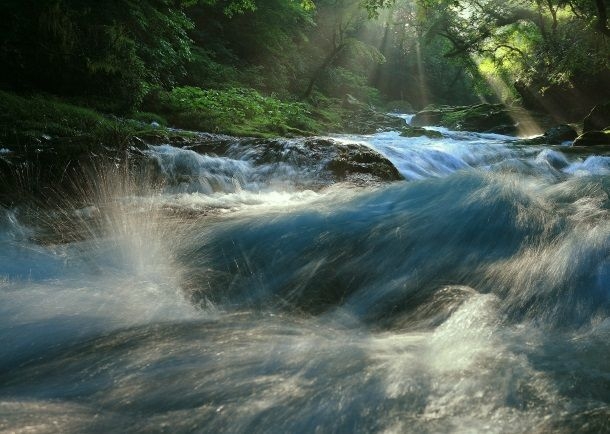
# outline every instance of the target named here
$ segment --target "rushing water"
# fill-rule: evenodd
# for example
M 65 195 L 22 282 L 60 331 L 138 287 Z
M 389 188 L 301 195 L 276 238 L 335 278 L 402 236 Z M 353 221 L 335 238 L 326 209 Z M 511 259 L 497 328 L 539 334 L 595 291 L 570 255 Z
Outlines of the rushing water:
M 128 432 L 347 432 L 498 432 L 610 432 L 610 156 L 577 156 L 557 148 L 521 147 L 508 137 L 441 130 L 444 139 L 404 138 L 395 133 L 337 138 L 367 144 L 389 157 L 408 181 L 367 188 L 340 185 L 310 190 L 307 180 L 315 181 L 317 168 L 296 168 L 286 164 L 253 165 L 246 153 L 214 157 L 161 145 L 148 151 L 173 186 L 145 193 L 111 173 L 99 175 L 97 197 L 68 201 L 54 210 L 19 207 L 0 212 L 0 431 L 33 433 Z

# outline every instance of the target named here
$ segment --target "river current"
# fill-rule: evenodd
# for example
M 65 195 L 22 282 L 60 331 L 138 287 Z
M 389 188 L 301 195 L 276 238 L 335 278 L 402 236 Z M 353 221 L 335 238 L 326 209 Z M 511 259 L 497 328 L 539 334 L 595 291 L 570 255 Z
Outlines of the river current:
M 368 187 L 340 184 L 313 189 L 319 168 L 294 168 L 288 163 L 254 166 L 249 155 L 205 156 L 167 145 L 152 147 L 146 153 L 174 182 L 163 187 L 142 186 L 111 171 L 96 174 L 97 195 L 68 200 L 53 209 L 21 206 L 0 210 L 0 432 L 42 433 L 123 432 L 332 433 L 452 433 L 610 432 L 610 155 L 573 153 L 568 147 L 522 146 L 511 137 L 450 131 L 438 128 L 444 138 L 404 138 L 396 132 L 334 138 L 368 145 L 389 158 L 407 180 Z

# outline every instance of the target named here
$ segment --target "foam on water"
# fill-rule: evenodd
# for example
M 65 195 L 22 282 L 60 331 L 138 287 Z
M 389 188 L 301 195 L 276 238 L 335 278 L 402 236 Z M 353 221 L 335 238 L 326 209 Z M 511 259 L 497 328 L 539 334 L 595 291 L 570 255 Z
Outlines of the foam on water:
M 594 156 L 596 155 L 587 157 L 584 161 L 578 161 L 570 165 L 564 169 L 564 172 L 577 176 L 604 175 L 610 174 L 610 157 L 606 156 Z
M 341 140 L 352 141 L 356 140 L 380 152 L 390 160 L 407 180 L 416 180 L 436 176 L 445 176 L 459 170 L 476 167 L 485 166 L 517 154 L 506 145 L 513 139 L 504 136 L 462 132 L 464 133 L 452 132 L 444 128 L 436 127 L 430 129 L 439 131 L 443 133 L 443 138 L 429 138 L 425 136 L 414 138 L 403 137 L 397 132 L 391 132 L 377 133 L 362 140 L 362 136 L 341 136 Z
M 171 193 L 200 193 L 206 195 L 217 193 L 236 193 L 243 190 L 254 192 L 287 191 L 301 190 L 305 186 L 318 186 L 325 175 L 323 169 L 326 161 L 320 161 L 316 164 L 297 164 L 298 157 L 299 143 L 285 142 L 285 149 L 276 151 L 280 156 L 279 160 L 264 162 L 259 147 L 255 146 L 251 148 L 237 144 L 229 147 L 225 156 L 202 155 L 188 149 L 177 148 L 170 145 L 152 146 L 146 153 L 158 164 L 162 175 L 168 182 L 166 190 Z M 282 153 L 287 161 L 281 160 Z

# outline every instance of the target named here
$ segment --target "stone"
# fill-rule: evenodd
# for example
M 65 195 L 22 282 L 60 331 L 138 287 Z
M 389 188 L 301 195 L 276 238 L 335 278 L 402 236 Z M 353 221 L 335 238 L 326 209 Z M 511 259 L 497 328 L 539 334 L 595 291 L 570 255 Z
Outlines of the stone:
M 326 172 L 326 178 L 330 183 L 335 182 L 351 181 L 364 175 L 368 181 L 377 182 L 389 182 L 404 179 L 390 161 L 378 152 L 364 145 L 352 143 L 345 143 L 326 138 L 311 137 L 294 139 L 244 139 L 234 144 L 225 155 L 237 159 L 246 158 L 258 165 L 287 162 L 293 166 L 309 169 L 317 167 L 321 170 Z
M 401 118 L 384 113 L 362 102 L 347 93 L 343 99 L 342 106 L 344 110 L 340 127 L 338 132 L 352 134 L 372 134 L 383 131 L 393 131 L 398 130 L 405 125 L 405 121 Z
M 562 124 L 551 128 L 546 131 L 543 136 L 547 143 L 552 144 L 560 144 L 567 141 L 571 141 L 575 140 L 578 136 L 577 132 L 574 128 L 566 124 Z
M 549 117 L 539 113 L 528 111 L 520 107 L 516 107 L 499 104 L 482 103 L 477 105 L 469 106 L 435 106 L 429 107 L 417 113 L 411 121 L 411 126 L 423 126 L 434 125 L 443 126 L 453 130 L 512 135 L 522 134 L 527 135 L 540 134 L 543 128 L 548 127 Z
M 360 175 L 370 175 L 368 180 L 372 181 L 383 182 L 402 180 L 403 178 L 398 171 L 389 160 L 376 151 L 363 145 L 355 144 L 338 144 L 336 147 L 337 152 L 331 160 L 326 165 L 326 169 L 330 171 L 337 180 L 350 180 L 352 177 Z
M 403 100 L 395 100 L 389 102 L 385 104 L 385 108 L 390 112 L 399 113 L 412 113 L 415 111 L 413 107 L 410 102 Z

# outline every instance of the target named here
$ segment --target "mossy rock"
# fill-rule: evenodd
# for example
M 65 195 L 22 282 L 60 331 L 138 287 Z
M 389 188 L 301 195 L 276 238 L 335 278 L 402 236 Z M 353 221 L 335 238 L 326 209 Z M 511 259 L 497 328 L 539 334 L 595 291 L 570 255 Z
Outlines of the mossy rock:
M 411 121 L 411 125 L 416 126 L 437 125 L 456 130 L 502 134 L 511 135 L 517 134 L 520 128 L 519 124 L 520 120 L 528 117 L 523 109 L 513 107 L 509 107 L 502 104 L 489 104 L 485 103 L 472 106 L 458 106 L 454 107 L 448 106 L 429 107 L 417 113 Z
M 445 112 L 440 110 L 434 109 L 426 109 L 419 112 L 413 117 L 411 121 L 411 125 L 416 126 L 442 125 L 445 113 Z
M 343 100 L 340 110 L 340 121 L 335 132 L 353 134 L 371 134 L 383 131 L 394 131 L 399 130 L 406 124 L 403 119 L 379 111 L 375 108 L 360 101 L 348 94 L 347 94 Z
M 395 167 L 388 159 L 378 152 L 364 145 L 358 144 L 342 143 L 328 138 L 311 137 L 294 139 L 277 138 L 273 139 L 242 139 L 237 142 L 233 141 L 231 146 L 227 147 L 225 155 L 239 160 L 245 156 L 256 165 L 271 165 L 281 163 L 288 163 L 292 166 L 308 169 L 319 167 L 327 175 L 323 184 L 329 184 L 335 182 L 352 181 L 360 179 L 375 183 L 396 181 L 404 179 Z M 205 153 L 218 151 L 220 146 L 208 147 L 199 146 L 189 148 L 198 152 Z
M 399 130 L 405 126 L 405 121 L 400 118 L 382 113 L 367 107 L 367 108 L 351 111 L 346 111 L 342 117 L 342 122 L 339 132 L 353 134 L 372 134 L 383 131 L 394 131 Z
M 441 138 L 444 136 L 440 132 L 419 127 L 406 126 L 401 129 L 400 135 L 404 137 L 420 137 L 424 136 L 430 138 Z

